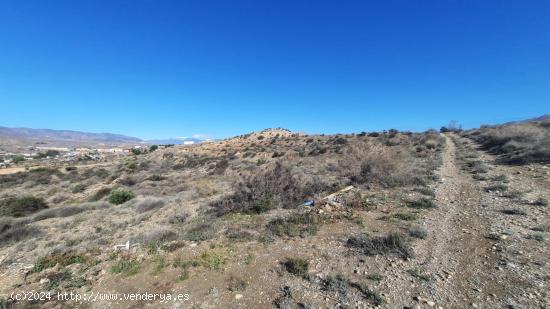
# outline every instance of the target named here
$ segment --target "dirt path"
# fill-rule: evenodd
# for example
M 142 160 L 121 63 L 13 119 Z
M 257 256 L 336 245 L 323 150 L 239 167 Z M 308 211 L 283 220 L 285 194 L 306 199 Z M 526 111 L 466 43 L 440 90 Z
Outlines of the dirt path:
M 51 166 L 47 164 L 44 165 L 39 165 L 27 167 L 14 167 L 4 168 L 0 169 L 0 175 L 6 175 L 13 174 L 26 171 L 27 169 L 30 170 L 45 167 Z M 76 165 L 63 165 L 61 164 L 55 165 L 52 166 L 56 168 L 61 168 L 65 166 L 73 166 L 77 168 L 87 168 L 103 166 L 109 166 L 113 164 L 112 162 L 101 162 L 97 163 L 84 164 Z
M 482 202 L 482 191 L 472 180 L 470 176 L 461 171 L 457 162 L 455 145 L 451 138 L 446 137 L 447 146 L 443 156 L 443 164 L 439 172 L 441 181 L 436 190 L 436 199 L 439 209 L 431 214 L 426 221 L 431 237 L 416 250 L 421 252 L 421 265 L 425 265 L 426 272 L 431 274 L 435 278 L 420 291 L 426 293 L 428 298 L 438 304 L 453 304 L 461 307 L 472 306 L 491 297 L 498 297 L 504 293 L 503 289 L 497 285 L 490 284 L 494 270 L 492 266 L 497 259 L 490 251 L 492 245 L 487 238 L 489 228 L 483 214 L 480 210 Z
M 4 168 L 0 169 L 0 175 L 7 175 L 16 173 L 21 172 L 25 170 L 25 168 L 21 167 L 7 167 L 9 168 Z
M 415 258 L 402 263 L 397 262 L 391 270 L 385 285 L 389 292 L 387 296 L 389 308 L 398 308 L 419 306 L 453 308 L 490 308 L 505 307 L 516 303 L 533 305 L 538 302 L 518 299 L 517 288 L 533 286 L 526 278 L 522 278 L 515 270 L 501 267 L 503 257 L 491 236 L 497 228 L 507 224 L 508 217 L 495 215 L 496 210 L 495 197 L 483 189 L 482 183 L 476 182 L 469 173 L 462 171 L 456 153 L 456 145 L 450 137 L 446 135 L 446 148 L 443 154 L 443 163 L 439 171 L 440 181 L 435 190 L 438 208 L 434 210 L 427 210 L 422 225 L 428 232 L 428 238 L 416 242 L 414 249 Z M 487 165 L 492 158 L 484 154 Z M 413 271 L 420 275 L 416 277 L 409 275 Z

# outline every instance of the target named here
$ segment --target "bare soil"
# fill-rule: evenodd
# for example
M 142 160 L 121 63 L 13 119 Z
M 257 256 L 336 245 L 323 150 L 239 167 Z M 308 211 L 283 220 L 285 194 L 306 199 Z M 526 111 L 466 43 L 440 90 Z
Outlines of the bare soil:
M 86 282 L 75 290 L 80 293 L 180 293 L 189 295 L 189 300 L 168 302 L 107 300 L 92 302 L 50 301 L 37 304 L 18 302 L 15 307 L 30 306 L 52 308 L 388 308 L 546 308 L 550 305 L 549 285 L 550 275 L 549 257 L 550 208 L 537 201 L 550 199 L 550 167 L 542 164 L 515 166 L 496 164 L 498 158 L 482 151 L 469 139 L 450 133 L 444 135 L 444 145 L 432 146 L 430 155 L 441 159 L 436 181 L 428 182 L 420 188 L 416 185 L 391 187 L 362 182 L 353 189 L 369 205 L 356 208 L 348 206 L 339 207 L 319 204 L 312 208 L 274 209 L 262 214 L 232 213 L 219 218 L 207 217 L 218 235 L 202 240 L 177 239 L 166 244 L 178 246 L 172 250 L 137 247 L 127 252 L 113 252 L 112 246 L 124 243 L 128 237 L 163 229 L 183 233 L 200 219 L 206 205 L 227 195 L 232 189 L 230 183 L 244 172 L 256 173 L 266 162 L 278 159 L 273 154 L 307 142 L 308 137 L 287 134 L 289 146 L 279 141 L 267 143 L 264 139 L 271 132 L 263 132 L 248 136 L 244 136 L 225 142 L 153 153 L 148 159 L 153 167 L 158 160 L 160 166 L 126 173 L 120 163 L 102 166 L 117 177 L 89 176 L 104 180 L 91 181 L 86 191 L 72 195 L 84 201 L 109 181 L 117 182 L 128 176 L 138 180 L 132 188 L 141 195 L 161 196 L 166 206 L 146 213 L 136 213 L 133 202 L 96 209 L 73 216 L 51 218 L 32 223 L 44 234 L 2 248 L 0 252 L 0 294 L 5 298 L 13 291 L 41 291 L 51 282 L 49 278 L 68 269 L 72 275 L 71 284 L 79 278 Z M 427 236 L 421 239 L 405 236 L 413 254 L 407 259 L 390 254 L 368 255 L 346 244 L 351 236 L 377 236 L 395 233 L 406 235 L 414 228 L 425 231 Z M 304 213 L 319 215 L 323 220 L 314 234 L 298 236 L 273 236 L 265 228 L 273 219 L 298 216 Z M 91 261 L 30 272 L 42 252 L 62 241 L 72 250 L 84 253 Z M 203 154 L 217 158 L 243 155 L 243 161 L 234 160 L 238 165 L 221 174 L 214 174 L 204 166 L 174 168 L 164 158 L 168 151 L 189 157 L 179 165 L 189 165 Z M 319 154 L 309 157 L 288 151 L 282 159 L 301 167 L 310 164 L 306 170 L 328 173 L 345 152 L 337 146 L 334 153 Z M 436 209 L 413 209 L 406 204 L 423 196 L 418 189 L 433 190 Z M 289 274 L 284 263 L 291 257 L 310 261 L 306 275 Z M 139 267 L 132 273 L 114 273 L 111 268 L 125 259 L 135 261 Z M 467 158 L 474 158 L 488 170 L 474 174 L 466 168 Z M 185 223 L 170 223 L 183 209 L 190 216 Z M 256 147 L 255 143 L 263 143 L 259 152 L 246 160 L 246 149 Z M 233 229 L 252 234 L 230 238 L 222 232 Z M 183 269 L 175 261 L 196 261 L 183 276 Z M 139 181 L 154 172 L 164 176 L 160 181 Z M 373 142 L 364 149 L 392 148 L 394 140 L 384 146 Z M 30 183 L 10 191 L 24 192 L 39 186 Z M 431 161 L 419 157 L 406 157 L 419 166 Z M 371 137 L 346 137 L 352 145 Z M 49 287 L 53 291 L 68 289 L 68 283 L 62 282 L 59 287 Z M 405 143 L 395 154 L 418 146 Z M 332 178 L 341 177 L 340 171 L 333 168 Z M 330 137 L 316 137 L 320 146 Z M 410 140 L 405 134 L 395 144 Z
M 443 155 L 443 164 L 439 171 L 441 180 L 436 189 L 436 198 L 439 208 L 429 213 L 422 225 L 428 230 L 428 239 L 418 242 L 414 249 L 416 258 L 390 269 L 388 279 L 380 288 L 388 290 L 387 298 L 391 308 L 399 308 L 413 304 L 412 299 L 416 300 L 416 305 L 440 306 L 454 308 L 535 308 L 547 306 L 550 301 L 547 287 L 550 270 L 547 257 L 550 253 L 548 246 L 535 240 L 526 239 L 534 225 L 549 225 L 549 209 L 530 205 L 529 201 L 513 200 L 486 192 L 482 186 L 487 182 L 478 182 L 459 168 L 454 141 L 448 135 L 446 139 L 447 146 Z M 481 152 L 481 160 L 492 167 L 491 175 L 507 175 L 511 180 L 510 187 L 547 196 L 550 188 L 547 184 L 548 175 L 534 181 L 535 168 L 494 165 L 495 157 Z M 413 280 L 398 273 L 413 268 L 419 269 L 432 278 L 423 282 Z M 526 216 L 515 217 L 500 212 L 507 207 L 519 207 L 526 210 Z M 470 143 L 464 139 L 454 136 L 461 142 Z

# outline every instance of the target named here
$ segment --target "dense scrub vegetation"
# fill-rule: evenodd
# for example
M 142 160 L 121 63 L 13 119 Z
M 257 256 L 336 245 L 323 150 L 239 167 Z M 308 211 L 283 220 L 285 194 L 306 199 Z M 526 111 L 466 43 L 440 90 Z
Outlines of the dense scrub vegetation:
M 419 215 L 435 207 L 431 186 L 437 178 L 435 172 L 441 162 L 444 139 L 435 131 L 417 133 L 390 131 L 329 135 L 305 135 L 283 132 L 279 135 L 266 131 L 210 144 L 168 149 L 154 147 L 147 152 L 131 154 L 101 165 L 55 166 L 36 168 L 10 175 L 0 175 L 0 247 L 10 253 L 25 252 L 26 262 L 35 264 L 30 280 L 37 285 L 48 280 L 43 289 L 50 290 L 86 285 L 102 276 L 132 276 L 150 271 L 156 275 L 171 266 L 179 273 L 176 281 L 195 280 L 197 272 L 216 271 L 223 276 L 226 266 L 254 264 L 254 252 L 244 254 L 243 250 L 258 250 L 257 242 L 273 249 L 283 243 L 296 244 L 307 238 L 316 250 L 326 250 L 316 239 L 334 234 L 341 240 L 349 239 L 347 251 L 362 259 L 372 255 L 393 255 L 403 258 L 411 257 L 410 242 L 425 239 L 428 232 L 419 228 L 407 228 L 403 234 L 403 224 L 412 225 Z M 307 245 L 298 257 L 285 253 L 275 264 L 281 275 L 318 284 L 322 293 L 329 291 L 350 302 L 356 298 L 374 304 L 381 304 L 383 299 L 356 278 L 335 277 L 315 278 L 309 274 L 317 271 L 318 258 L 312 258 Z M 386 215 L 389 220 L 376 222 L 387 227 L 370 236 L 350 238 Z M 229 281 L 229 291 L 242 291 L 248 286 L 246 279 L 235 277 Z M 339 263 L 339 259 L 325 253 L 323 263 Z M 197 256 L 178 256 L 197 247 Z M 414 201 L 408 204 L 402 193 L 411 194 Z M 131 250 L 111 250 L 127 243 Z M 352 186 L 351 190 L 339 195 L 340 190 Z M 400 234 L 395 234 L 394 225 L 400 225 Z M 329 201 L 325 197 L 335 194 L 336 198 Z M 280 300 L 289 299 L 287 293 Z
M 41 198 L 30 196 L 25 196 L 21 197 L 14 197 L 5 199 L 0 201 L 0 216 L 5 216 L 20 217 L 28 215 L 38 211 L 42 209 L 48 208 L 47 203 Z
M 550 119 L 543 121 L 536 121 L 513 124 L 494 126 L 485 126 L 467 133 L 466 135 L 481 145 L 483 149 L 487 150 L 495 154 L 501 155 L 500 161 L 509 164 L 523 164 L 535 162 L 542 163 L 550 163 Z

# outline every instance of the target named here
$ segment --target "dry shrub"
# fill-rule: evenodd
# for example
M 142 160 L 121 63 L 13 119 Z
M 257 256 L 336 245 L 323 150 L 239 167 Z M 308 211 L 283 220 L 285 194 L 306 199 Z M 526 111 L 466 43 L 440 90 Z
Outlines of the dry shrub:
M 100 209 L 108 208 L 109 204 L 105 202 L 89 202 L 78 205 L 57 207 L 58 208 L 51 208 L 43 210 L 35 214 L 32 218 L 33 221 L 38 221 L 48 219 L 50 218 L 67 217 L 75 215 L 85 211 Z
M 218 191 L 216 187 L 212 182 L 211 180 L 205 178 L 201 178 L 196 180 L 192 182 L 192 185 L 199 197 L 203 198 L 204 197 L 208 197 L 218 193 Z
M 8 243 L 16 242 L 32 237 L 36 237 L 40 232 L 38 228 L 29 225 L 29 220 L 25 218 L 0 218 L 0 245 L 10 244 Z
M 414 165 L 412 161 L 412 157 L 404 152 L 399 150 L 394 147 L 385 147 L 377 145 L 359 144 L 350 147 L 348 151 L 339 162 L 339 169 L 354 183 L 360 184 L 364 183 L 379 184 L 388 187 L 392 187 L 410 185 L 424 185 L 426 182 L 422 175 L 413 169 Z
M 219 216 L 232 212 L 255 213 L 264 212 L 272 208 L 288 207 L 292 207 L 303 202 L 304 198 L 315 194 L 328 188 L 328 183 L 316 175 L 307 174 L 296 168 L 277 162 L 275 164 L 248 178 L 243 182 L 239 183 L 234 193 L 212 204 L 214 213 Z
M 145 180 L 156 181 L 161 181 L 166 179 L 165 177 L 159 174 L 154 174 L 150 176 L 145 179 Z
M 228 290 L 232 291 L 233 292 L 243 291 L 247 289 L 248 283 L 244 280 L 238 277 L 232 276 L 229 279 L 228 286 Z
M 118 179 L 117 183 L 120 185 L 129 186 L 134 186 L 136 184 L 136 180 L 133 178 L 128 176 L 126 177 L 125 177 Z
M 5 175 L 0 175 L 0 184 L 4 184 L 13 186 L 22 184 L 26 182 L 30 182 L 33 185 L 49 184 L 51 181 L 52 175 L 62 178 L 65 175 L 58 170 L 49 168 L 41 167 L 40 168 L 32 169 L 28 171 Z
M 277 218 L 268 223 L 267 228 L 272 234 L 280 237 L 284 236 L 291 237 L 296 237 L 298 236 L 303 237 L 315 235 L 323 222 L 323 220 L 320 215 L 314 212 L 310 212 L 306 213 L 296 213 L 284 218 Z
M 200 155 L 196 154 L 190 155 L 186 154 L 183 161 L 180 161 L 176 164 L 171 167 L 175 170 L 196 168 L 204 166 L 211 162 L 214 158 L 203 155 Z
M 110 172 L 107 170 L 103 168 L 89 168 L 91 169 L 87 169 L 82 172 L 81 177 L 83 179 L 88 179 L 94 177 L 95 177 L 103 179 L 108 177 L 109 175 L 110 177 Z
M 225 170 L 229 167 L 229 162 L 227 159 L 223 159 L 217 162 L 216 163 L 211 173 L 211 174 L 216 175 L 220 175 L 224 174 Z
M 185 236 L 186 239 L 192 241 L 201 241 L 213 238 L 216 234 L 219 227 L 218 225 L 213 224 L 212 220 L 204 219 L 193 223 L 187 230 Z
M 136 201 L 135 206 L 135 210 L 139 213 L 141 213 L 160 208 L 164 207 L 165 203 L 164 199 L 153 197 L 144 197 Z
M 163 228 L 159 228 L 145 234 L 142 234 L 138 239 L 140 243 L 144 246 L 149 247 L 159 247 L 166 242 L 178 239 L 178 235 L 174 231 L 167 229 Z
M 412 252 L 405 237 L 399 234 L 390 234 L 386 236 L 368 237 L 370 236 L 354 237 L 348 238 L 347 244 L 352 247 L 362 250 L 365 255 L 396 255 L 404 258 L 408 258 L 412 256 Z
M 349 300 L 350 295 L 354 293 L 354 289 L 358 290 L 369 302 L 378 307 L 384 304 L 385 300 L 376 292 L 371 290 L 363 284 L 357 282 L 353 282 L 347 278 L 340 274 L 335 276 L 330 275 L 321 280 L 322 288 L 325 291 L 336 292 L 340 300 Z
M 24 174 L 25 178 L 25 181 L 30 181 L 34 182 L 35 185 L 44 184 L 49 184 L 51 181 L 51 177 L 54 175 L 61 177 L 63 176 L 63 173 L 56 169 L 43 167 L 39 167 L 41 168 L 32 169 L 27 173 Z
M 111 192 L 111 188 L 107 187 L 103 187 L 97 191 L 91 196 L 89 200 L 92 202 L 98 201 L 105 197 L 106 196 Z
M 48 199 L 48 201 L 54 204 L 61 204 L 71 198 L 71 196 L 63 193 L 59 193 Z
M 533 162 L 546 163 L 550 163 L 550 121 L 540 121 L 490 127 L 483 127 L 470 133 L 468 136 L 478 142 L 485 149 L 493 153 L 502 155 L 500 162 L 511 164 L 525 164 Z
M 182 224 L 186 222 L 190 216 L 189 213 L 185 212 L 180 212 L 182 213 L 174 213 L 173 215 L 169 216 L 168 223 L 173 224 Z
M 252 240 L 252 239 L 254 235 L 250 232 L 244 229 L 237 227 L 229 227 L 224 233 L 227 238 L 233 241 L 247 241 Z
M 90 259 L 89 257 L 72 251 L 65 252 L 55 252 L 49 255 L 40 258 L 35 264 L 31 272 L 40 272 L 48 268 L 54 267 L 58 264 L 63 267 L 74 264 L 87 263 Z

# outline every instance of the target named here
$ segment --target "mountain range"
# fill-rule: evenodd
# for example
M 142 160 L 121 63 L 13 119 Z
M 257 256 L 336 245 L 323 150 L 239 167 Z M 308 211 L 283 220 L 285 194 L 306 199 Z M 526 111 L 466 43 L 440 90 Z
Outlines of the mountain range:
M 198 143 L 204 140 L 197 138 L 173 138 L 153 140 L 145 140 L 138 138 L 119 134 L 107 133 L 95 133 L 66 130 L 40 129 L 24 128 L 10 128 L 0 126 L 0 145 L 25 146 L 34 145 L 38 145 L 54 147 L 72 147 L 83 146 L 102 147 L 122 145 L 149 144 L 182 144 L 186 142 Z

